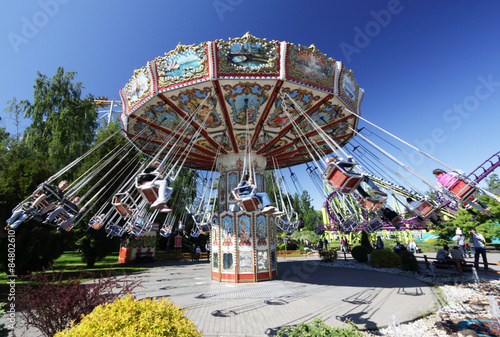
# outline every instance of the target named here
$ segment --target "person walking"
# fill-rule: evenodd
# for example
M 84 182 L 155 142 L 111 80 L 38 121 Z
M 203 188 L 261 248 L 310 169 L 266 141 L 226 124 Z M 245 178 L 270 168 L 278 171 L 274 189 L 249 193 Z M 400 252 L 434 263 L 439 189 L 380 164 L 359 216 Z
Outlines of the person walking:
M 481 234 L 477 232 L 476 228 L 471 228 L 470 231 L 470 242 L 473 244 L 474 248 L 474 265 L 477 270 L 479 267 L 479 255 L 481 255 L 484 263 L 484 270 L 488 270 L 487 258 L 486 253 L 485 239 L 484 238 Z

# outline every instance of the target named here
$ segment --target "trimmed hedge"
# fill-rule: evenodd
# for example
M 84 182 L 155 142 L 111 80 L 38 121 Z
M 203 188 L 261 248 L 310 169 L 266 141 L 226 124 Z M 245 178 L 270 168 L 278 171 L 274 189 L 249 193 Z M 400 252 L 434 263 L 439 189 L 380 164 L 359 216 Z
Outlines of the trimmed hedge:
M 371 253 L 370 260 L 370 264 L 373 266 L 378 266 L 384 268 L 398 268 L 401 264 L 401 260 L 399 256 L 390 249 L 381 249 L 379 250 L 375 250 Z
M 368 247 L 364 246 L 356 246 L 352 248 L 351 253 L 352 257 L 357 261 L 363 263 L 368 261 L 368 254 L 372 253 L 371 252 L 371 251 Z

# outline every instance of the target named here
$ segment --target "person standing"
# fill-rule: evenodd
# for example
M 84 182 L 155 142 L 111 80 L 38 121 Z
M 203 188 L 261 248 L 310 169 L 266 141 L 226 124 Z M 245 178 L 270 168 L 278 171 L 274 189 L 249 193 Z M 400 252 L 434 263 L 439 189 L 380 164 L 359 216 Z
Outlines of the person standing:
M 485 240 L 482 234 L 478 233 L 476 229 L 471 227 L 470 232 L 470 242 L 473 244 L 474 248 L 474 265 L 477 270 L 479 267 L 479 255 L 481 255 L 484 263 L 484 270 L 488 270 L 490 268 L 488 268 L 486 252 Z
M 456 232 L 457 244 L 458 242 L 459 249 L 461 253 L 464 258 L 466 257 L 471 258 L 471 254 L 468 251 L 467 252 L 465 235 L 463 235 L 463 233 L 460 227 L 457 227 Z
M 325 250 L 328 250 L 328 242 L 327 238 L 324 238 L 324 244 Z

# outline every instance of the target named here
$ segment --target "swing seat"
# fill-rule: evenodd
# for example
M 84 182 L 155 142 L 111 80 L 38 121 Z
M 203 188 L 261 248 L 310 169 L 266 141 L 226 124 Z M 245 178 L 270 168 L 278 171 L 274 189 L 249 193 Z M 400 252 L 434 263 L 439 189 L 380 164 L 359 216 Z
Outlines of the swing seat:
M 132 198 L 128 192 L 124 192 L 126 193 L 118 193 L 113 197 L 113 201 L 112 204 L 121 216 L 124 217 L 131 216 L 137 208 L 137 206 Z M 131 204 L 128 204 L 130 200 Z
M 114 236 L 122 236 L 124 229 L 118 225 L 110 224 L 106 226 L 105 229 L 108 233 L 108 237 L 109 235 Z
M 160 235 L 164 237 L 169 237 L 171 234 L 171 230 L 168 230 L 164 228 L 163 227 L 160 231 Z
M 363 198 L 359 201 L 359 205 L 364 208 L 368 211 L 376 211 L 380 209 L 385 202 L 387 198 L 382 198 L 377 200 L 380 200 L 376 203 L 373 202 L 366 199 L 367 198 Z
M 417 203 L 414 207 L 414 212 L 419 216 L 425 220 L 426 219 L 427 219 L 435 212 L 436 208 L 428 202 L 424 200 L 422 200 Z
M 259 209 L 259 199 L 255 197 L 249 196 L 248 197 L 242 198 L 240 202 L 240 207 L 242 207 L 245 211 L 250 212 L 255 211 Z
M 132 212 L 128 206 L 127 204 L 121 202 L 119 198 L 114 198 L 113 202 L 112 204 L 122 217 L 124 217 L 128 216 L 132 214 Z
M 138 189 L 141 195 L 146 201 L 150 203 L 154 203 L 157 200 L 158 196 L 158 188 L 154 186 L 148 186 L 141 185 Z
M 372 220 L 366 224 L 366 230 L 369 232 L 373 232 L 383 227 L 383 223 L 377 219 L 373 220 Z
M 97 230 L 101 228 L 104 224 L 104 218 L 101 217 L 97 215 L 94 215 L 89 221 L 88 227 L 90 227 Z
M 331 185 L 334 189 L 344 194 L 349 194 L 359 186 L 364 179 L 362 175 L 357 173 L 345 171 L 334 163 L 330 163 L 327 168 L 325 176 L 327 180 Z
M 473 195 L 477 190 L 477 188 L 473 186 L 462 180 L 457 180 L 448 190 L 453 194 L 454 194 L 459 201 L 462 201 L 467 199 Z
M 62 225 L 57 228 L 59 228 L 65 231 L 69 232 L 74 226 L 73 222 L 70 223 L 70 224 L 66 226 L 62 226 Z
M 257 197 L 249 195 L 248 196 L 246 195 L 242 198 L 237 192 L 233 191 L 233 194 L 238 202 L 239 207 L 246 211 L 246 212 L 250 212 L 258 210 L 260 205 L 260 201 Z
M 359 225 L 360 224 L 352 220 L 346 220 L 342 225 L 345 231 L 350 232 L 356 229 Z
M 392 219 L 391 222 L 393 225 L 397 227 L 398 225 L 399 227 L 402 221 L 402 217 L 398 215 L 398 216 Z

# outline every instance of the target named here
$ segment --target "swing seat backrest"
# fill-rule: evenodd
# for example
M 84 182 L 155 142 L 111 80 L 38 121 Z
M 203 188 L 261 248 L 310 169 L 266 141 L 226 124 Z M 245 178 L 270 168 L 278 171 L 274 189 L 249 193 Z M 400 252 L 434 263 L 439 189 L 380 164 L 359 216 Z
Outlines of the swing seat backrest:
M 364 198 L 363 198 L 359 201 L 359 205 L 369 211 L 373 211 L 375 208 L 376 204 Z
M 329 163 L 328 167 L 326 172 L 329 172 L 326 178 L 333 188 L 341 193 L 348 194 L 355 190 L 359 186 L 363 180 L 363 175 L 353 172 L 347 172 L 340 167 L 334 163 Z
M 257 197 L 249 196 L 245 196 L 245 197 L 241 199 L 240 206 L 242 208 L 246 211 L 249 212 L 255 211 L 259 209 L 260 203 L 259 199 Z
M 373 232 L 383 227 L 383 223 L 377 219 L 371 221 L 366 224 L 366 230 L 369 232 Z
M 458 200 L 461 201 L 465 200 L 472 196 L 477 190 L 477 188 L 473 186 L 462 180 L 457 180 L 449 189 L 450 192 L 455 195 Z
M 144 184 L 140 186 L 139 186 L 138 190 L 141 195 L 147 202 L 152 203 L 156 201 L 158 197 L 158 188 L 154 186 L 150 185 L 145 186 Z
M 388 198 L 383 198 L 379 199 L 380 201 L 378 203 L 374 205 L 374 209 L 372 210 L 376 211 L 380 209 L 387 199 Z
M 121 201 L 120 199 L 115 197 L 112 204 L 121 216 L 124 217 L 131 215 L 132 215 L 132 212 L 128 205 L 122 202 Z
M 89 223 L 89 227 L 90 227 L 97 230 L 101 228 L 103 225 L 103 221 L 101 220 L 94 220 L 93 222 L 91 218 L 91 221 Z
M 402 221 L 402 220 L 401 216 L 398 215 L 398 216 L 392 219 L 391 222 L 394 225 L 399 225 Z
M 60 226 L 58 227 L 68 232 L 74 227 L 74 225 L 72 221 L 69 225 L 65 226 Z
M 112 204 L 118 212 L 122 217 L 126 217 L 131 215 L 138 209 L 137 205 L 128 192 L 123 192 L 125 193 L 118 193 L 114 195 L 113 199 Z
M 352 220 L 348 220 L 344 222 L 342 226 L 344 227 L 345 231 L 352 231 L 358 227 L 359 225 L 358 223 Z
M 122 236 L 124 229 L 117 225 L 111 224 L 110 224 L 105 227 L 106 232 L 108 232 L 108 237 L 109 235 L 114 236 Z
M 160 235 L 164 237 L 169 237 L 171 235 L 171 231 L 169 230 L 167 230 L 163 228 L 160 231 Z
M 414 212 L 419 216 L 424 219 L 428 219 L 434 212 L 436 208 L 431 204 L 428 202 L 424 200 L 422 200 L 417 203 L 414 207 Z

